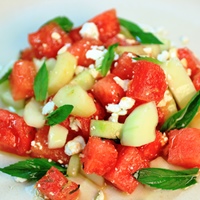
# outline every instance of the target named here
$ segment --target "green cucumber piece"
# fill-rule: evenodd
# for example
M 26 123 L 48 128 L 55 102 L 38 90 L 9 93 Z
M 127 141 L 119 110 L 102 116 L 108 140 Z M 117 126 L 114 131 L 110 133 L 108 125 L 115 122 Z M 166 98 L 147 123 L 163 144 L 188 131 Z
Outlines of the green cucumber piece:
M 95 82 L 95 79 L 94 78 L 89 71 L 90 70 L 85 70 L 83 71 L 73 78 L 70 83 L 74 84 L 78 84 L 80 86 L 85 90 L 86 90 L 86 91 L 91 89 Z
M 90 135 L 93 136 L 97 136 L 102 138 L 113 139 L 118 139 L 120 135 L 122 128 L 123 124 L 115 122 L 100 120 L 91 120 L 90 129 Z
M 196 92 L 195 88 L 192 82 L 180 60 L 177 58 L 173 58 L 168 61 L 164 63 L 161 66 L 164 71 L 165 71 L 167 80 L 170 90 L 172 93 L 178 105 L 181 109 L 185 107 L 186 105 L 195 94 Z
M 135 109 L 132 112 L 126 119 L 122 129 L 122 132 L 120 136 L 120 141 L 122 145 L 129 146 L 134 146 L 136 147 L 144 145 L 154 141 L 156 137 L 155 130 L 158 123 L 158 115 L 155 102 L 149 102 L 139 106 Z

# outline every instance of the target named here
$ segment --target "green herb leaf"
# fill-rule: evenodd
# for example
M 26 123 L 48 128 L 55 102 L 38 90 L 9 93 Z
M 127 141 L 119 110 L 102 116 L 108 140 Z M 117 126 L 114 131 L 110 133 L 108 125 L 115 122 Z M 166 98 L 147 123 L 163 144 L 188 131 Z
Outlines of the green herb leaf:
M 45 100 L 47 96 L 48 86 L 48 73 L 45 62 L 44 62 L 40 69 L 39 70 L 35 78 L 34 83 L 34 91 L 35 97 L 37 101 L 41 101 Z
M 129 31 L 135 39 L 139 42 L 143 44 L 163 44 L 156 36 L 151 33 L 147 32 L 145 32 L 136 24 L 127 20 L 121 18 L 117 19 L 119 20 L 120 25 L 124 27 L 129 30 Z
M 55 167 L 64 174 L 66 173 L 66 168 L 53 161 L 49 162 L 47 159 L 39 158 L 35 158 L 33 159 L 29 159 L 17 162 L 17 163 L 9 165 L 9 166 L 2 168 L 0 168 L 0 171 L 15 177 L 23 178 L 29 180 L 38 180 L 45 175 L 48 170 L 53 166 Z
M 199 108 L 200 104 L 200 91 L 198 91 L 183 109 L 180 110 L 166 120 L 164 124 L 162 126 L 160 130 L 161 132 L 165 132 L 174 129 L 180 129 L 186 127 L 192 120 L 196 114 Z
M 51 126 L 58 124 L 65 120 L 69 115 L 71 112 L 73 108 L 73 105 L 64 105 L 58 108 L 47 116 L 47 124 Z
M 0 80 L 0 84 L 1 84 L 5 81 L 8 80 L 9 77 L 12 71 L 12 69 L 9 69 L 2 77 Z
M 114 59 L 115 53 L 115 48 L 119 45 L 117 44 L 118 43 L 114 44 L 108 47 L 108 50 L 105 55 L 101 65 L 99 68 L 96 69 L 99 70 L 102 75 L 102 76 L 106 76 L 106 75 L 110 69 L 112 63 Z
M 137 57 L 133 57 L 134 60 L 143 60 L 154 63 L 160 65 L 163 63 L 157 59 L 151 57 L 143 56 L 139 56 Z
M 54 22 L 58 24 L 65 32 L 69 32 L 72 28 L 73 26 L 73 22 L 71 20 L 64 16 L 60 16 L 56 17 L 50 20 L 43 25 L 48 24 L 50 24 L 48 23 Z
M 182 170 L 178 171 L 166 169 L 158 168 L 144 168 L 137 171 L 137 172 L 133 174 L 134 178 L 135 178 L 141 183 L 153 187 L 161 189 L 170 190 L 174 190 L 178 189 L 185 188 L 196 183 L 197 183 L 196 179 L 199 169 L 197 168 L 190 169 L 186 170 Z

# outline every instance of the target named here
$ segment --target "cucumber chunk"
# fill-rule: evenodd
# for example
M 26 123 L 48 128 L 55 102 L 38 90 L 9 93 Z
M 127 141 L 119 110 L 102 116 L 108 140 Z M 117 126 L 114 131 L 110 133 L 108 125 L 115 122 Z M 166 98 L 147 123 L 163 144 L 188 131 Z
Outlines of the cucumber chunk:
M 158 115 L 156 106 L 155 102 L 149 102 L 139 106 L 134 110 L 132 112 L 127 118 L 124 123 L 120 137 L 121 144 L 127 146 L 134 146 L 136 147 L 144 145 L 154 141 L 156 137 L 155 130 L 158 123 Z
M 178 105 L 181 109 L 185 107 L 186 105 L 194 95 L 196 92 L 195 88 L 191 80 L 182 64 L 178 58 L 172 58 L 172 59 L 166 62 L 161 66 L 164 70 L 166 74 L 167 81 L 170 89 Z
M 60 54 L 57 56 L 57 60 L 55 66 L 52 70 L 49 71 L 49 76 L 48 91 L 49 95 L 53 95 L 54 94 L 61 88 L 65 85 L 69 83 L 72 79 L 74 75 L 76 66 L 77 64 L 77 58 L 68 52 L 63 52 L 65 53 Z
M 79 85 L 85 90 L 86 90 L 86 91 L 91 89 L 95 82 L 95 79 L 94 78 L 89 71 L 90 70 L 85 70 L 83 71 L 73 78 L 70 83 L 74 84 L 78 84 Z
M 74 107 L 71 113 L 71 115 L 84 117 L 88 117 L 92 115 L 96 112 L 96 107 L 92 97 L 88 95 L 88 94 L 82 87 L 78 85 L 68 84 L 61 88 L 56 94 L 53 99 L 53 101 L 57 107 L 59 107 L 66 104 L 73 105 Z
M 109 121 L 99 120 L 91 120 L 90 127 L 90 135 L 93 136 L 97 136 L 102 138 L 113 139 L 118 139 L 120 135 L 122 128 L 123 124 Z

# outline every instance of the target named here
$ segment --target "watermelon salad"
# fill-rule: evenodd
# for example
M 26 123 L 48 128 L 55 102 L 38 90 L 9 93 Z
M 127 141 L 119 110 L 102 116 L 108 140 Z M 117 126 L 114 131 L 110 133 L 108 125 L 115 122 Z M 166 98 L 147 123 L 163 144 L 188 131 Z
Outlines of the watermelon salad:
M 0 81 L 0 151 L 9 153 L 10 156 L 17 155 L 21 157 L 21 161 L 0 169 L 2 172 L 26 181 L 33 181 L 38 194 L 41 198 L 53 200 L 67 200 L 83 199 L 84 192 L 90 194 L 92 199 L 100 200 L 111 199 L 106 194 L 107 187 L 114 188 L 124 194 L 124 198 L 133 193 L 140 185 L 164 190 L 176 190 L 191 187 L 196 184 L 200 165 L 200 114 L 199 110 L 200 100 L 200 62 L 191 50 L 186 47 L 176 47 L 160 33 L 146 30 L 134 22 L 118 17 L 115 9 L 110 9 L 93 17 L 76 28 L 70 19 L 64 16 L 56 17 L 44 23 L 34 32 L 29 34 L 27 38 L 29 46 L 21 50 L 18 58 L 2 75 Z M 160 157 L 175 168 L 171 169 L 152 166 L 152 162 Z

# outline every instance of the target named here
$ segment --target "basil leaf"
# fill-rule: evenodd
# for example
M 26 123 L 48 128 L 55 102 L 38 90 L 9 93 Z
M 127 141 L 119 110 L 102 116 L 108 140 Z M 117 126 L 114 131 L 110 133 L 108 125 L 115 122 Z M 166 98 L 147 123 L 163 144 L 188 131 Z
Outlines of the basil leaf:
M 39 70 L 35 78 L 34 83 L 34 91 L 35 97 L 37 101 L 42 101 L 46 99 L 48 88 L 48 73 L 45 62 L 44 62 L 40 69 Z
M 154 63 L 160 65 L 162 64 L 162 62 L 154 58 L 145 56 L 140 56 L 136 57 L 133 57 L 134 60 L 143 60 Z
M 53 22 L 57 23 L 65 32 L 69 32 L 72 28 L 73 26 L 73 22 L 71 20 L 64 16 L 59 16 L 57 17 L 56 17 L 46 22 L 44 25 Z
M 47 159 L 39 158 L 35 158 L 33 159 L 29 159 L 17 162 L 17 163 L 9 165 L 9 166 L 2 168 L 0 168 L 0 171 L 15 177 L 23 178 L 29 180 L 38 180 L 44 176 L 49 169 L 53 166 L 55 167 L 64 174 L 66 173 L 66 168 L 53 161 L 49 162 Z
M 99 70 L 102 76 L 106 76 L 106 75 L 110 69 L 112 63 L 114 59 L 115 53 L 115 48 L 119 45 L 117 44 L 118 43 L 114 44 L 108 47 L 108 50 L 105 55 L 101 65 L 99 68 L 96 69 Z
M 1 77 L 0 82 L 1 85 L 4 81 L 8 80 L 9 77 L 12 71 L 12 69 L 10 69 Z
M 51 126 L 58 124 L 65 120 L 69 115 L 71 112 L 73 108 L 73 106 L 71 105 L 64 105 L 58 108 L 47 116 L 46 119 L 47 117 L 47 124 Z
M 153 187 L 161 189 L 170 190 L 174 190 L 178 189 L 185 188 L 196 183 L 197 183 L 196 178 L 199 170 L 200 169 L 196 168 L 185 170 L 181 170 L 177 171 L 173 170 L 158 168 L 144 168 L 137 171 L 137 172 L 133 174 L 134 178 L 135 178 L 141 183 Z
M 162 126 L 160 130 L 161 132 L 165 132 L 174 129 L 178 129 L 185 128 L 192 120 L 196 114 L 199 108 L 200 104 L 200 91 L 198 91 L 183 109 L 180 110 L 166 120 L 164 124 Z
M 143 44 L 163 44 L 156 36 L 149 32 L 145 32 L 136 24 L 127 20 L 120 18 L 118 18 L 120 25 L 124 27 L 129 30 L 129 31 L 134 38 L 139 42 Z

